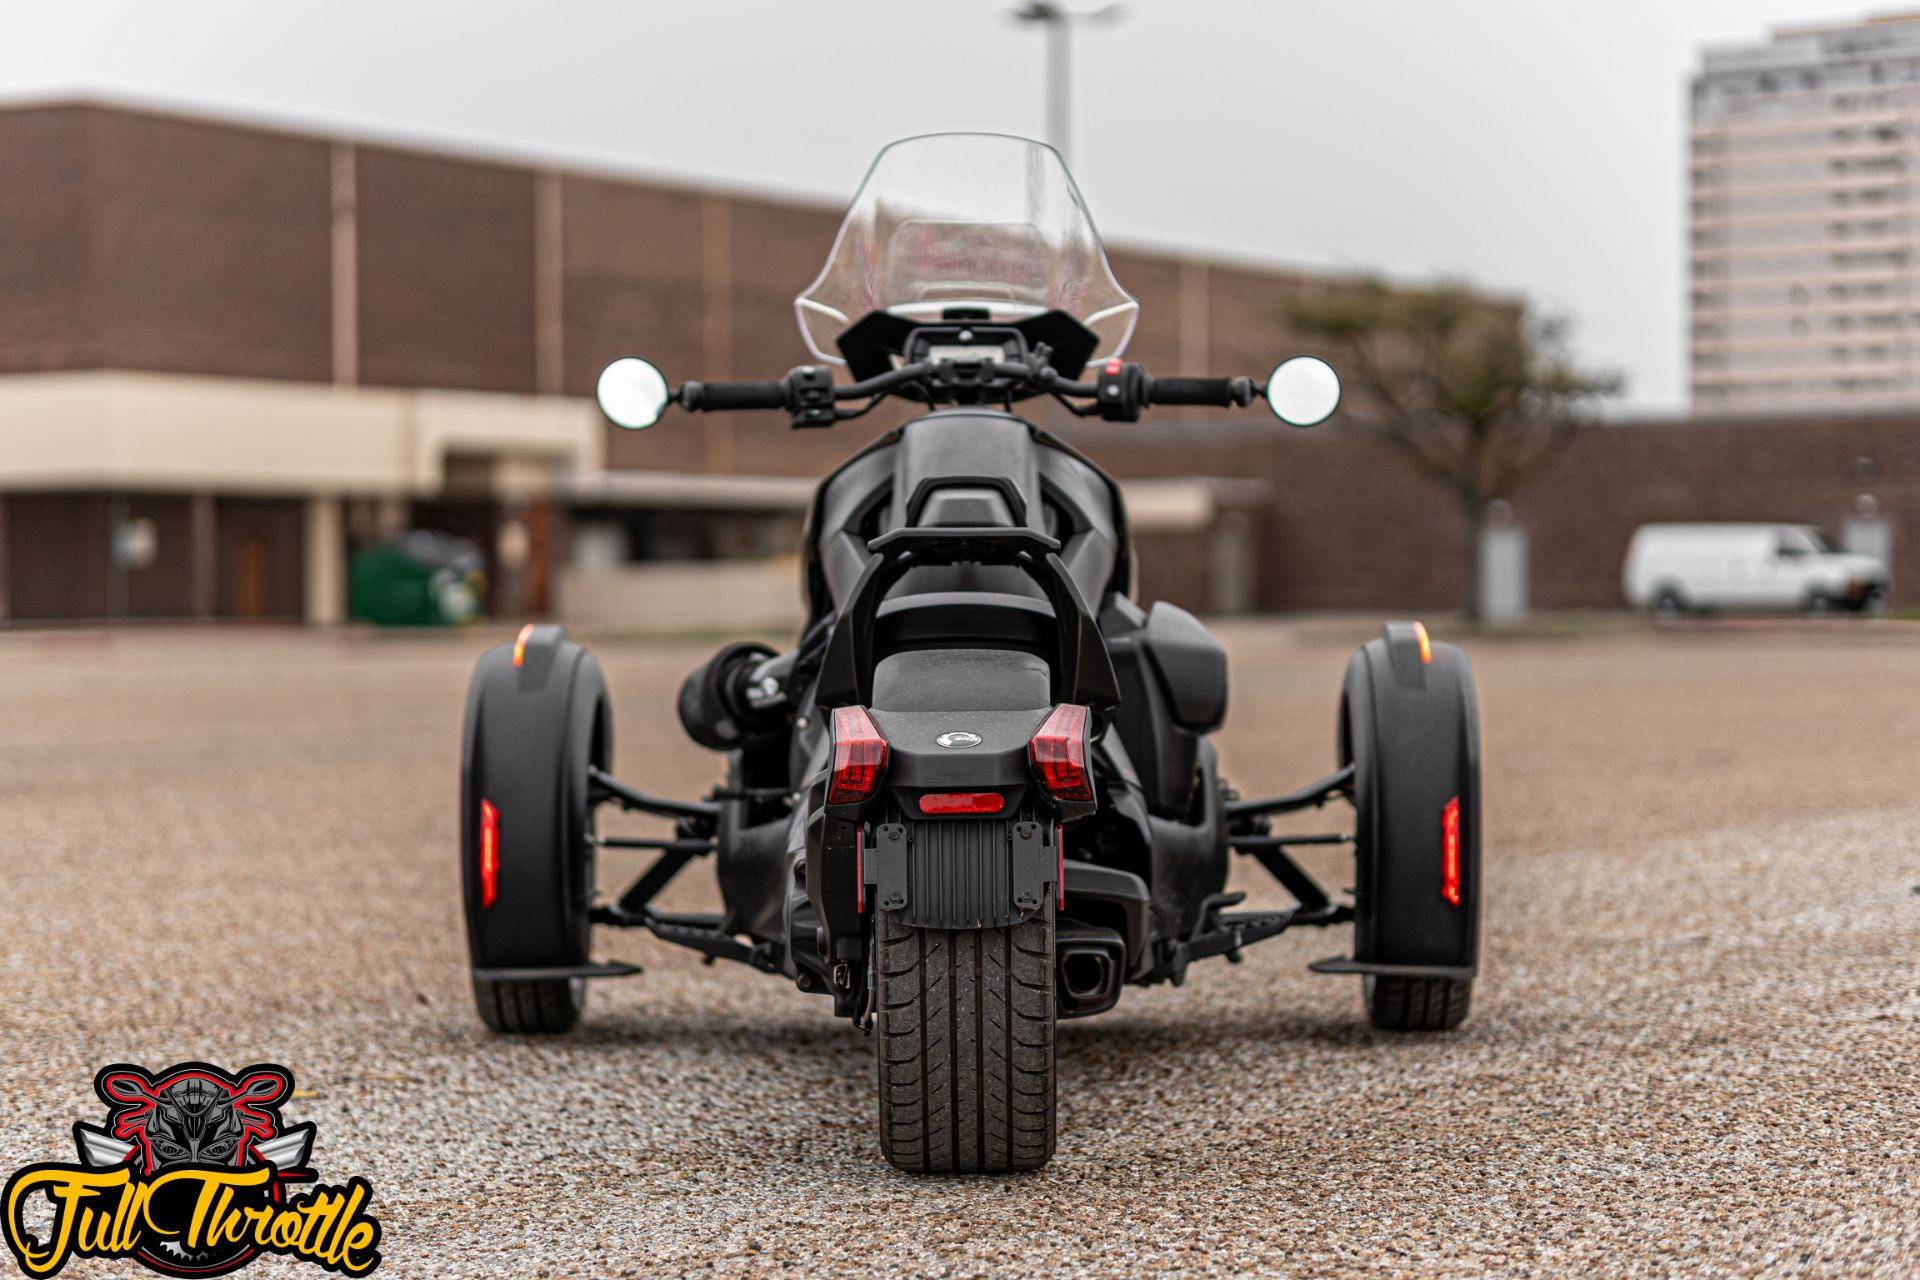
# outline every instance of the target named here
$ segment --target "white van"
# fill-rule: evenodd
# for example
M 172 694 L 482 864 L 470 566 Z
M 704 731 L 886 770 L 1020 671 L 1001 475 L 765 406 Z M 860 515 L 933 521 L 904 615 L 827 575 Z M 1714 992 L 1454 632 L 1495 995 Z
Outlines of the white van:
M 1879 610 L 1886 601 L 1889 580 L 1887 566 L 1876 558 L 1830 551 L 1814 528 L 1794 524 L 1648 524 L 1635 531 L 1623 569 L 1623 591 L 1629 605 L 1670 615 L 1697 610 L 1800 610 L 1820 612 L 1843 607 L 1858 611 Z

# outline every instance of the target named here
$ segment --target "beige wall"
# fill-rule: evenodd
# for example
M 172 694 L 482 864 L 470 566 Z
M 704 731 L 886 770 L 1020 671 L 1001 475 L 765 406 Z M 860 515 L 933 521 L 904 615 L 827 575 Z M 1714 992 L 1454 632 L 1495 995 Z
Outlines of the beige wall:
M 502 459 L 516 489 L 560 488 L 597 477 L 604 463 L 604 433 L 596 410 L 586 400 L 469 392 L 393 390 L 112 371 L 86 371 L 0 376 L 0 485 L 7 489 L 216 490 L 229 493 L 429 494 L 441 490 L 449 454 L 482 454 Z

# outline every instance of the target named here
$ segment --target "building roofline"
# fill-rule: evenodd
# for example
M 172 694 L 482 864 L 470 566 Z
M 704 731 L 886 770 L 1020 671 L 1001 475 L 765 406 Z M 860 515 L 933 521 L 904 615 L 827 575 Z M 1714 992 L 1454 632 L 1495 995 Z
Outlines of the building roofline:
M 371 126 L 344 126 L 270 109 L 182 101 L 125 92 L 76 88 L 0 93 L 0 115 L 19 111 L 81 109 L 137 116 L 314 142 L 363 146 L 429 158 L 446 158 L 494 166 L 638 185 L 694 196 L 715 195 L 822 213 L 839 214 L 846 208 L 845 199 L 831 199 L 768 185 L 715 179 L 559 154 Z M 1102 237 L 1109 251 L 1266 275 L 1335 282 L 1372 277 L 1401 288 L 1436 283 L 1442 276 L 1414 277 L 1385 272 L 1359 263 L 1315 263 L 1239 251 L 1176 244 L 1150 237 Z M 1475 292 L 1495 301 L 1519 299 L 1522 293 L 1466 282 Z

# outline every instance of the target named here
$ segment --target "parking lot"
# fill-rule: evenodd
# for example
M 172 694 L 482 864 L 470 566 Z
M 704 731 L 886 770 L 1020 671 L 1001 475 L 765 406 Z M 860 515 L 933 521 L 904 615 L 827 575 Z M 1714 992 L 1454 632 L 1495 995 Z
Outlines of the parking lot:
M 454 870 L 457 741 L 465 676 L 483 638 L 201 631 L 0 637 L 0 974 L 0 1164 L 72 1158 L 71 1124 L 100 1119 L 92 1075 L 107 1062 L 284 1062 L 303 1090 L 287 1114 L 320 1122 L 314 1162 L 324 1181 L 371 1180 L 389 1275 L 572 1277 L 766 1271 L 959 1274 L 1914 1275 L 1920 1255 L 1920 628 L 1845 622 L 1808 627 L 1607 627 L 1469 641 L 1481 687 L 1486 779 L 1485 955 L 1472 1018 L 1459 1034 L 1411 1040 L 1366 1029 L 1356 981 L 1309 975 L 1306 962 L 1345 950 L 1346 935 L 1295 934 L 1193 971 L 1184 989 L 1129 990 L 1113 1015 L 1061 1026 L 1060 1151 L 1042 1174 L 1001 1179 L 917 1180 L 880 1161 L 870 1042 L 784 982 L 627 935 L 602 937 L 597 956 L 637 961 L 646 973 L 595 988 L 583 1029 L 561 1040 L 490 1037 L 470 1009 Z M 1328 771 L 1341 664 L 1369 623 L 1321 620 L 1223 627 L 1236 665 L 1223 758 L 1243 792 L 1284 789 Z M 678 734 L 671 694 L 712 643 L 624 640 L 599 647 L 614 692 L 617 772 L 647 789 L 691 795 L 710 783 L 717 762 Z M 711 874 L 697 863 L 665 899 L 672 908 L 712 907 Z M 1244 859 L 1235 876 L 1257 906 L 1284 900 Z M 1349 883 L 1330 854 L 1308 861 L 1333 887 Z M 247 1275 L 310 1274 L 303 1265 L 263 1260 Z M 123 1274 L 83 1260 L 68 1275 Z

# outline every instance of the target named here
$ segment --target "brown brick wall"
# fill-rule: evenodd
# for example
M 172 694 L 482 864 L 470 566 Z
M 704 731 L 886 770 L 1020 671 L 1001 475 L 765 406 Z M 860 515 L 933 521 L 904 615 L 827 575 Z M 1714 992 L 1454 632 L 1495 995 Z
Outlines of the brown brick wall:
M 73 108 L 0 113 L 0 372 L 82 367 L 95 361 L 95 339 L 87 292 L 90 156 L 86 146 L 87 112 Z
M 325 381 L 331 372 L 331 142 L 310 137 L 98 107 L 0 108 L 0 371 L 108 366 Z M 805 359 L 790 304 L 827 256 L 839 210 L 570 173 L 560 186 L 563 386 L 585 396 L 606 359 L 631 351 L 654 359 L 672 379 L 776 376 Z M 1627 537 L 1640 522 L 1674 519 L 1754 519 L 1814 522 L 1836 535 L 1859 493 L 1872 493 L 1894 526 L 1897 555 L 1920 526 L 1920 423 L 1890 419 L 1757 424 L 1675 423 L 1613 426 L 1583 434 L 1515 507 L 1532 538 L 1532 597 L 1539 607 L 1613 606 Z M 1266 480 L 1274 506 L 1258 518 L 1259 602 L 1265 608 L 1443 609 L 1463 592 L 1464 528 L 1449 498 L 1351 423 L 1297 433 L 1253 411 L 1230 423 L 1204 413 L 1126 426 L 1071 422 L 1043 401 L 1033 411 L 1122 476 L 1219 476 Z M 360 377 L 371 384 L 530 391 L 535 387 L 535 171 L 373 146 L 356 150 Z M 1326 283 L 1307 273 L 1220 264 L 1185 267 L 1170 255 L 1124 248 L 1111 255 L 1117 276 L 1144 308 L 1131 355 L 1161 372 L 1263 374 L 1276 358 L 1304 348 L 1283 331 L 1286 302 Z M 609 431 L 609 462 L 618 467 L 818 476 L 904 414 L 898 405 L 830 431 L 790 432 L 776 415 L 670 416 L 648 432 Z M 1205 540 L 1161 537 L 1143 576 L 1149 597 L 1206 581 Z M 22 591 L 30 613 L 43 590 L 93 593 L 92 581 L 38 583 L 30 573 Z M 22 510 L 72 525 L 92 509 L 72 502 Z M 1205 359 L 1181 328 L 1199 306 L 1205 315 Z M 1866 485 L 1853 478 L 1858 456 L 1877 458 L 1880 477 Z M 8 527 L 36 538 L 14 511 Z
M 315 380 L 330 377 L 328 145 L 317 141 L 262 131 L 83 106 L 0 111 L 0 371 L 101 367 Z
M 372 384 L 528 392 L 535 390 L 534 259 L 534 180 L 531 170 L 363 146 L 356 157 L 360 381 Z
M 1536 608 L 1618 608 L 1620 571 L 1632 531 L 1643 523 L 1694 520 L 1776 521 L 1819 525 L 1836 542 L 1860 494 L 1871 495 L 1894 533 L 1895 602 L 1916 597 L 1909 560 L 1920 547 L 1920 420 L 1883 418 L 1741 423 L 1664 422 L 1600 427 L 1582 432 L 1514 503 L 1515 521 L 1530 534 L 1531 600 Z M 1089 424 L 1067 432 L 1073 441 L 1121 477 L 1181 474 L 1254 477 L 1269 482 L 1275 496 L 1260 539 L 1260 602 L 1262 609 L 1453 609 L 1465 592 L 1465 521 L 1447 493 L 1418 475 L 1397 453 L 1350 424 L 1306 432 L 1250 422 L 1194 428 L 1128 427 L 1105 433 Z M 1855 459 L 1873 458 L 1876 479 L 1856 479 Z
M 703 356 L 702 196 L 695 192 L 648 188 L 609 179 L 568 176 L 562 186 L 564 265 L 563 287 L 565 387 L 568 394 L 590 396 L 604 364 L 622 355 L 643 354 L 676 381 L 697 376 Z
M 1913 601 L 1920 583 L 1920 567 L 1912 560 L 1920 545 L 1920 422 L 1910 418 L 1859 418 L 1806 421 L 1735 423 L 1705 422 L 1630 425 L 1585 432 L 1515 505 L 1517 521 L 1532 533 L 1532 596 L 1536 607 L 1607 607 L 1620 603 L 1619 573 L 1633 529 L 1644 522 L 1695 520 L 1776 521 L 1819 525 L 1836 544 L 1858 496 L 1871 495 L 1892 528 L 1896 601 Z M 1874 479 L 1858 479 L 1854 461 L 1873 458 Z
M 233 376 L 323 380 L 330 376 L 330 148 L 322 142 L 265 132 L 119 112 L 89 112 L 91 216 L 89 291 L 101 362 L 120 368 L 188 371 Z
M 5 520 L 9 620 L 27 622 L 105 617 L 111 602 L 110 532 L 109 501 L 105 494 L 8 494 L 0 518 Z

